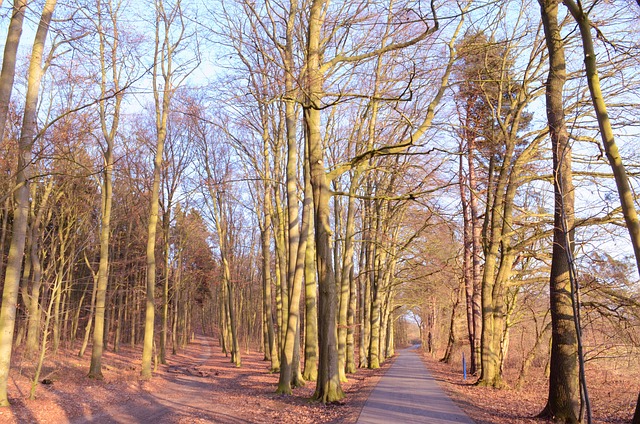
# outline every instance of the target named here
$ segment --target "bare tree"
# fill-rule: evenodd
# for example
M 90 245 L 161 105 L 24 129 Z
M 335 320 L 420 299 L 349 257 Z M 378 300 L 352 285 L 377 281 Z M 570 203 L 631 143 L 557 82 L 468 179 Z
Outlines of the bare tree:
M 12 12 L 2 59 L 2 69 L 0 72 L 0 144 L 4 139 L 4 135 L 7 117 L 15 76 L 16 60 L 17 52 L 22 32 L 24 17 L 28 1 L 26 0 L 14 0 L 12 10 Z
M 122 2 L 97 0 L 95 22 L 99 39 L 100 75 L 100 94 L 99 111 L 101 132 L 104 143 L 102 147 L 103 157 L 101 218 L 100 233 L 100 260 L 97 274 L 95 303 L 95 323 L 93 333 L 92 355 L 88 377 L 102 379 L 101 362 L 102 358 L 104 335 L 104 323 L 106 303 L 106 294 L 109 276 L 109 257 L 111 229 L 111 216 L 113 192 L 114 145 L 120 122 L 121 107 L 123 95 L 121 79 L 123 64 L 120 57 L 121 51 L 119 20 L 119 14 Z M 106 99 L 110 93 L 115 93 L 113 104 L 109 104 Z
M 27 92 L 18 152 L 18 170 L 16 175 L 15 194 L 15 206 L 10 247 L 5 274 L 2 305 L 0 312 L 0 406 L 5 406 L 9 404 L 7 396 L 7 385 L 11 360 L 18 294 L 19 290 L 20 275 L 27 231 L 27 224 L 29 212 L 29 181 L 31 177 L 32 157 L 32 149 L 37 133 L 37 124 L 36 119 L 40 85 L 43 73 L 43 54 L 50 23 L 56 6 L 56 0 L 47 0 L 44 5 L 33 45 L 29 67 Z
M 563 89 L 566 79 L 566 67 L 564 51 L 564 44 L 558 21 L 558 3 L 554 1 L 539 0 L 549 59 L 549 68 L 546 86 L 547 117 L 552 142 L 554 186 L 554 233 L 552 266 L 550 280 L 550 297 L 552 324 L 552 342 L 548 402 L 541 414 L 566 423 L 576 423 L 580 421 L 579 411 L 580 391 L 578 377 L 577 339 L 572 296 L 573 290 L 570 275 L 570 260 L 574 247 L 574 193 L 571 169 L 571 148 L 564 114 Z
M 141 374 L 143 378 L 151 378 L 151 364 L 154 345 L 155 297 L 155 290 L 157 266 L 155 254 L 156 238 L 159 210 L 160 181 L 162 172 L 164 149 L 167 133 L 167 129 L 172 100 L 176 90 L 198 63 L 198 57 L 188 59 L 184 64 L 176 64 L 176 59 L 190 35 L 187 31 L 186 22 L 181 0 L 177 0 L 166 7 L 167 3 L 161 0 L 155 2 L 155 45 L 152 75 L 152 83 L 155 111 L 155 121 L 156 139 L 152 188 L 150 197 L 147 246 L 146 250 L 147 266 L 146 282 L 147 286 L 146 295 L 146 309 L 144 339 Z

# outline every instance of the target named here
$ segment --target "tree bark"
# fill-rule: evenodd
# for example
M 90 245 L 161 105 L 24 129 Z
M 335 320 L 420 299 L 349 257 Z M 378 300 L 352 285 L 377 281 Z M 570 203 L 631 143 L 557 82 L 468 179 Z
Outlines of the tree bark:
M 320 70 L 321 64 L 321 32 L 323 24 L 323 10 L 327 0 L 313 0 L 309 10 L 309 19 L 307 35 L 306 66 L 306 89 L 307 97 L 304 109 L 304 118 L 309 152 L 310 176 L 311 185 L 313 189 L 316 255 L 319 289 L 319 318 L 318 322 L 319 356 L 318 378 L 314 398 L 324 403 L 336 402 L 344 398 L 338 371 L 336 317 L 336 306 L 337 302 L 335 278 L 331 248 L 330 208 L 329 203 L 331 195 L 324 164 L 324 152 L 320 130 L 321 120 L 320 114 L 323 91 L 323 76 Z
M 579 389 L 577 359 L 577 339 L 572 302 L 569 256 L 573 248 L 574 206 L 574 194 L 571 173 L 571 149 L 564 117 L 563 89 L 566 78 L 566 68 L 563 42 L 558 23 L 558 3 L 554 0 L 539 0 L 547 47 L 549 54 L 549 70 L 546 88 L 547 115 L 552 143 L 554 170 L 554 228 L 552 262 L 550 281 L 550 306 L 552 322 L 552 339 L 548 401 L 540 416 L 552 417 L 558 421 L 566 423 L 578 423 L 580 419 L 579 414 Z
M 304 351 L 305 355 L 303 378 L 307 381 L 316 381 L 318 373 L 318 326 L 317 303 L 316 261 L 315 256 L 315 246 L 313 240 L 309 238 L 314 234 L 313 225 L 313 215 L 310 219 L 308 238 L 305 255 L 305 347 Z M 307 195 L 311 200 L 312 194 L 309 177 L 309 168 L 308 161 L 305 159 L 305 172 L 307 175 L 305 178 L 305 199 Z M 313 208 L 310 212 L 313 214 Z
M 116 95 L 111 124 L 109 128 L 106 103 L 103 99 L 99 104 L 100 120 L 102 133 L 105 144 L 103 151 L 103 169 L 100 238 L 100 256 L 97 280 L 95 311 L 95 323 L 94 327 L 91 362 L 88 377 L 102 379 L 101 364 L 103 350 L 104 324 L 106 301 L 106 294 L 109 276 L 109 267 L 111 224 L 111 216 L 113 192 L 114 144 L 119 124 L 120 110 L 122 95 Z M 118 37 L 119 39 L 117 26 L 113 26 L 113 33 L 108 35 L 104 33 L 102 25 L 101 1 L 97 1 L 98 8 L 97 13 L 100 43 L 101 87 L 101 96 L 105 97 L 110 89 L 109 82 L 114 83 L 113 90 L 119 91 L 119 76 L 117 71 Z M 108 69 L 112 67 L 112 79 L 108 78 Z M 106 39 L 111 35 L 114 41 L 108 43 Z M 117 22 L 117 17 L 112 15 L 112 22 Z M 111 51 L 106 50 L 107 46 L 111 46 Z
M 0 313 L 0 406 L 8 406 L 7 387 L 10 367 L 20 280 L 20 276 L 27 232 L 27 224 L 29 212 L 29 181 L 31 177 L 32 159 L 32 150 L 37 130 L 36 123 L 37 107 L 40 85 L 43 73 L 43 67 L 42 63 L 44 48 L 51 20 L 56 4 L 56 0 L 46 0 L 39 24 L 30 57 L 26 98 L 19 144 L 17 174 L 16 172 L 15 207 L 13 217 L 12 234 L 5 274 L 2 302 Z
M 593 106 L 598 121 L 602 142 L 615 179 L 623 214 L 634 252 L 638 272 L 640 273 L 640 226 L 634 200 L 634 194 L 630 186 L 628 176 L 616 143 L 613 131 L 600 85 L 600 81 L 597 69 L 596 57 L 591 32 L 591 23 L 587 14 L 582 8 L 581 4 L 571 0 L 564 0 L 563 4 L 567 7 L 577 23 L 580 30 L 583 47 L 585 68 Z
M 12 8 L 12 12 L 3 54 L 2 59 L 2 69 L 0 72 L 0 144 L 3 142 L 6 123 L 15 76 L 16 60 L 18 48 L 22 32 L 25 11 L 27 7 L 28 0 L 14 0 Z
M 159 196 L 164 147 L 167 133 L 169 109 L 174 88 L 172 86 L 172 46 L 169 40 L 169 31 L 171 24 L 164 15 L 164 6 L 163 2 L 156 2 L 155 59 L 153 73 L 153 88 L 155 109 L 156 139 L 156 150 L 154 158 L 152 187 L 150 194 L 147 233 L 146 256 L 146 293 L 144 334 L 141 376 L 147 379 L 152 375 L 151 367 L 154 345 L 155 309 L 155 293 L 157 262 L 155 252 L 159 210 Z M 157 80 L 162 77 L 162 84 Z

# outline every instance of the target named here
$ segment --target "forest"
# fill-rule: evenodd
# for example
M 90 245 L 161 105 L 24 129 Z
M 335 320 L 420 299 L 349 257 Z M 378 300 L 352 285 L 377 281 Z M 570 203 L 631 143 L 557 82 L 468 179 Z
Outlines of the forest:
M 533 378 L 546 382 L 538 417 L 564 423 L 593 422 L 590 377 L 597 372 L 628 381 L 624 394 L 617 388 L 611 397 L 625 403 L 616 419 L 640 421 L 640 225 L 637 214 L 640 167 L 640 5 L 626 0 L 287 0 L 0 0 L 0 41 L 3 45 L 0 91 L 0 408 L 16 397 L 10 376 L 23 373 L 33 382 L 26 396 L 35 399 L 49 362 L 64 355 L 79 356 L 86 379 L 103 380 L 107 353 L 133 348 L 132 366 L 141 380 L 152 380 L 159 365 L 169 364 L 199 336 L 211 337 L 233 367 L 242 368 L 246 352 L 259 351 L 266 368 L 277 377 L 276 393 L 290 395 L 306 383 L 320 404 L 336 404 L 345 398 L 344 385 L 363 369 L 377 370 L 402 347 L 419 343 L 427 356 L 459 367 L 461 357 L 477 389 L 522 390 Z

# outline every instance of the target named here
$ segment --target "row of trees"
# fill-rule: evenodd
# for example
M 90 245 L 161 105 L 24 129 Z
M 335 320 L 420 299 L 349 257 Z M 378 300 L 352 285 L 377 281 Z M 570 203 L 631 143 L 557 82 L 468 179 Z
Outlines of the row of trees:
M 522 366 L 522 376 L 551 333 L 550 394 L 544 413 L 566 422 L 579 422 L 588 397 L 578 369 L 582 355 L 580 306 L 593 315 L 615 308 L 617 322 L 638 322 L 637 290 L 622 258 L 597 253 L 618 233 L 622 220 L 637 238 L 634 198 L 612 134 L 633 138 L 633 133 L 606 123 L 603 96 L 612 99 L 613 115 L 624 124 L 633 124 L 631 93 L 637 88 L 634 34 L 609 23 L 612 19 L 636 19 L 637 12 L 564 2 L 572 18 L 560 16 L 557 2 L 540 2 L 540 15 L 518 2 L 460 3 L 291 1 L 285 4 L 236 0 L 203 5 L 183 0 L 157 1 L 148 9 L 118 0 L 30 3 L 14 0 L 3 22 L 8 29 L 0 81 L 0 122 L 3 200 L 0 266 L 4 291 L 0 319 L 0 404 L 5 405 L 11 352 L 21 345 L 25 356 L 38 357 L 34 382 L 47 352 L 63 345 L 92 350 L 89 377 L 102 378 L 102 351 L 127 343 L 143 345 L 141 376 L 151 378 L 154 354 L 162 364 L 198 331 L 216 335 L 235 366 L 241 366 L 242 346 L 262 348 L 272 371 L 280 373 L 278 392 L 288 393 L 306 381 L 317 381 L 315 398 L 328 403 L 342 399 L 341 383 L 359 367 L 376 368 L 394 352 L 394 337 L 406 334 L 406 319 L 416 319 L 427 350 L 444 349 L 449 359 L 460 344 L 460 305 L 466 305 L 464 319 L 472 372 L 479 375 L 479 384 L 502 387 L 511 330 L 531 322 L 537 335 Z M 29 78 L 13 90 L 24 18 L 37 12 L 42 11 L 29 58 Z M 600 264 L 603 274 L 618 266 L 619 279 L 579 278 L 588 291 L 580 300 L 576 264 Z M 582 84 L 583 67 L 565 60 L 584 48 L 589 86 Z M 619 331 L 631 349 L 638 345 L 634 330 Z M 594 26 L 603 42 L 595 47 L 589 33 Z M 540 297 L 550 297 L 550 321 Z M 612 164 L 614 184 L 600 151 Z M 619 191 L 622 209 L 612 198 Z M 600 88 L 596 63 L 604 77 Z M 604 134 L 602 149 L 595 135 Z

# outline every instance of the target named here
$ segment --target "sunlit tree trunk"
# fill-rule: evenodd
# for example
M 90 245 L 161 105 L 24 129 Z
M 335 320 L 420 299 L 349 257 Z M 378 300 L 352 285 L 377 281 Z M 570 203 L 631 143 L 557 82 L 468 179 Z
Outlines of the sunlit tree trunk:
M 41 226 L 44 215 L 53 187 L 53 179 L 47 181 L 41 203 L 35 216 L 32 220 L 30 231 L 30 254 L 26 256 L 25 260 L 30 260 L 31 266 L 31 281 L 30 294 L 22 296 L 27 303 L 28 313 L 27 336 L 27 341 L 25 347 L 25 356 L 29 357 L 37 352 L 40 332 L 41 311 L 40 304 L 40 293 L 42 285 L 42 267 L 39 243 Z M 24 285 L 23 290 L 27 291 L 29 288 Z
M 347 343 L 349 310 L 351 306 L 351 295 L 353 283 L 353 273 L 355 248 L 353 239 L 356 231 L 355 214 L 356 210 L 355 199 L 355 194 L 360 177 L 359 169 L 352 175 L 347 206 L 347 216 L 345 226 L 345 238 L 343 252 L 341 277 L 339 302 L 338 323 L 338 344 L 339 366 L 341 381 L 346 381 L 346 373 L 355 371 L 353 358 L 348 371 L 347 369 Z
M 326 0 L 315 0 L 310 4 L 307 37 L 305 89 L 307 97 L 304 109 L 304 117 L 309 154 L 308 159 L 310 166 L 310 179 L 313 190 L 315 234 L 316 255 L 319 289 L 319 317 L 318 322 L 319 356 L 318 377 L 314 398 L 325 403 L 339 401 L 344 397 L 338 371 L 336 317 L 336 288 L 331 245 L 330 210 L 329 203 L 331 195 L 324 164 L 324 152 L 320 130 L 321 120 L 320 114 L 323 91 L 322 84 L 323 78 L 320 70 L 321 62 L 321 31 L 323 23 L 323 10 Z
M 303 378 L 308 381 L 316 381 L 318 370 L 318 337 L 317 294 L 315 244 L 312 238 L 314 231 L 313 207 L 310 211 L 311 215 L 309 222 L 308 232 L 307 236 L 308 240 L 305 252 L 304 276 L 305 280 L 305 345 L 304 352 L 305 356 Z M 312 201 L 313 192 L 310 183 L 310 172 L 308 160 L 305 155 L 305 199 Z
M 583 47 L 585 68 L 594 111 L 598 121 L 602 142 L 615 179 L 623 214 L 634 252 L 637 269 L 640 274 L 640 225 L 635 207 L 634 194 L 630 186 L 628 176 L 615 140 L 613 131 L 600 85 L 600 80 L 597 69 L 596 54 L 591 33 L 592 26 L 587 14 L 582 8 L 582 4 L 573 0 L 563 0 L 563 4 L 567 7 L 577 23 L 580 30 Z
M 106 294 L 109 276 L 110 237 L 111 231 L 111 216 L 113 192 L 114 143 L 118 128 L 122 96 L 120 92 L 116 96 L 112 112 L 108 112 L 106 101 L 102 100 L 99 105 L 101 131 L 104 138 L 101 205 L 100 240 L 100 258 L 97 279 L 94 327 L 91 362 L 88 377 L 102 379 L 101 361 L 103 352 L 104 324 L 106 301 Z M 120 89 L 118 68 L 119 32 L 117 25 L 118 19 L 117 13 L 110 3 L 107 6 L 111 13 L 112 33 L 107 35 L 102 20 L 102 1 L 97 1 L 98 34 L 100 41 L 101 97 L 106 97 L 107 93 L 113 90 L 117 93 Z M 109 125 L 109 116 L 112 120 Z
M 15 207 L 13 217 L 12 234 L 5 273 L 2 303 L 0 311 L 0 406 L 8 406 L 7 388 L 11 359 L 20 277 L 26 237 L 29 211 L 29 181 L 31 177 L 32 159 L 32 148 L 37 132 L 36 119 L 39 90 L 44 68 L 42 64 L 44 48 L 51 20 L 56 4 L 56 0 L 47 0 L 44 5 L 42 14 L 34 41 L 29 64 L 26 99 L 24 109 L 22 128 L 20 136 L 15 189 Z
M 481 263 L 482 259 L 482 226 L 479 221 L 478 192 L 478 186 L 474 158 L 475 143 L 471 142 L 468 147 L 469 150 L 467 155 L 469 176 L 468 180 L 469 184 L 469 216 L 471 227 L 471 272 L 472 282 L 471 287 L 472 291 L 471 300 L 472 324 L 473 327 L 472 352 L 470 360 L 471 366 L 471 373 L 475 374 L 480 370 L 481 348 L 482 320 L 481 294 L 482 290 L 482 267 Z
M 367 200 L 364 204 L 362 215 L 362 219 L 364 227 L 364 240 L 369 240 L 362 245 L 360 260 L 360 269 L 366 270 L 366 273 L 361 273 L 360 281 L 361 301 L 360 308 L 361 312 L 360 323 L 361 333 L 360 337 L 359 364 L 359 368 L 364 368 L 369 366 L 369 351 L 371 332 L 371 289 L 373 278 L 373 272 L 369 272 L 373 267 L 373 245 L 372 216 L 370 212 L 372 207 L 372 200 Z M 367 183 L 366 195 L 370 196 L 372 192 L 370 188 L 371 184 L 370 179 Z
M 286 43 L 284 54 L 284 74 L 286 98 L 285 103 L 285 121 L 287 158 L 286 165 L 287 232 L 288 236 L 287 253 L 287 292 L 288 298 L 287 311 L 283 302 L 283 324 L 284 342 L 281 356 L 280 375 L 277 392 L 290 394 L 292 379 L 297 386 L 303 382 L 298 381 L 299 363 L 293 364 L 296 340 L 299 340 L 299 317 L 300 297 L 304 274 L 304 262 L 306 247 L 306 240 L 301 240 L 301 235 L 306 229 L 300 229 L 299 218 L 298 193 L 297 187 L 298 153 L 293 69 L 294 61 L 294 34 L 297 11 L 297 0 L 291 0 L 286 29 Z M 307 222 L 303 221 L 302 226 L 308 226 L 309 215 L 307 212 Z M 285 294 L 283 290 L 283 299 Z
M 552 337 L 548 401 L 540 416 L 552 417 L 557 421 L 565 423 L 576 423 L 580 422 L 579 411 L 580 398 L 578 372 L 577 337 L 572 304 L 572 293 L 569 258 L 573 250 L 574 212 L 574 193 L 571 166 L 571 147 L 565 121 L 563 102 L 563 89 L 566 79 L 566 67 L 563 40 L 558 23 L 558 2 L 549 0 L 539 0 L 549 59 L 549 71 L 546 86 L 546 107 L 553 152 L 554 210 L 554 227 L 552 260 L 550 280 L 550 306 L 552 321 Z
M 152 75 L 155 110 L 156 138 L 152 186 L 150 196 L 148 219 L 146 253 L 146 296 L 144 334 L 141 377 L 150 379 L 154 340 L 155 312 L 156 259 L 155 254 L 157 227 L 158 223 L 160 183 L 170 104 L 175 89 L 173 85 L 173 54 L 177 45 L 170 42 L 170 33 L 172 21 L 165 11 L 163 2 L 159 0 L 156 4 L 156 20 L 154 66 Z M 179 11 L 180 1 L 174 7 Z M 172 14 L 181 12 L 171 11 Z
M 7 117 L 15 76 L 17 51 L 22 33 L 23 22 L 28 0 L 14 0 L 12 8 L 12 12 L 2 58 L 2 69 L 0 72 L 0 144 L 3 143 Z

